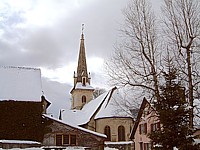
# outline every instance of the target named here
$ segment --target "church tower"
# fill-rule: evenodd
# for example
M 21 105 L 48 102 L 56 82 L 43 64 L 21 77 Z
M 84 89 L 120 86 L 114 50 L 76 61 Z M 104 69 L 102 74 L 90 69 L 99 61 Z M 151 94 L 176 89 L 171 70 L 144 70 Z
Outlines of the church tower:
M 74 72 L 74 86 L 72 90 L 71 89 L 72 100 L 72 104 L 71 109 L 76 109 L 81 110 L 84 105 L 93 99 L 93 93 L 94 89 L 90 84 L 91 77 L 90 76 L 90 72 L 88 75 L 87 68 L 86 55 L 84 42 L 83 25 L 82 26 L 82 32 L 81 37 L 79 55 L 78 61 L 77 72 Z

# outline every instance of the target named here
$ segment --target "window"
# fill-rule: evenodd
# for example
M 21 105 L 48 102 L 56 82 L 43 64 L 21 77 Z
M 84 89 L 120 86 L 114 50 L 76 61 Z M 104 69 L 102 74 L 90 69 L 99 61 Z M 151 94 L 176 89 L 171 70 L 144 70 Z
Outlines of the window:
M 56 146 L 61 146 L 62 144 L 62 135 L 56 135 Z
M 142 142 L 138 143 L 140 144 L 140 150 L 143 150 L 143 143 Z
M 151 143 L 144 143 L 144 148 L 143 146 L 144 150 L 151 150 Z
M 140 124 L 139 127 L 139 134 L 146 134 L 147 132 L 147 123 L 142 123 L 144 124 Z
M 118 141 L 125 141 L 125 130 L 124 126 L 119 126 L 118 129 Z
M 86 103 L 86 96 L 84 94 L 82 97 L 82 103 Z
M 56 137 L 56 141 L 55 139 L 56 146 L 69 145 L 76 145 L 76 135 L 62 134 L 57 134 Z
M 69 145 L 70 144 L 69 141 L 69 135 L 63 135 L 63 144 L 65 145 Z
M 86 77 L 82 77 L 82 85 L 85 86 L 86 84 Z
M 72 145 L 76 145 L 76 135 L 71 135 L 70 138 L 70 144 Z
M 110 133 L 110 127 L 108 126 L 107 125 L 104 129 L 104 133 L 107 137 L 106 141 L 111 141 L 111 133 L 110 135 L 111 131 Z
M 160 122 L 155 123 L 151 124 L 151 131 L 153 132 L 159 130 L 160 130 Z

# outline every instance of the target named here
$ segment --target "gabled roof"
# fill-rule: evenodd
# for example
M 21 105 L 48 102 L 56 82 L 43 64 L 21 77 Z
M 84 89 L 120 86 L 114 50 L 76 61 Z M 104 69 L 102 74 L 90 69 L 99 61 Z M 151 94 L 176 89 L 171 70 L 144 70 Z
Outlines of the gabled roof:
M 41 101 L 42 91 L 41 77 L 41 73 L 40 69 L 35 68 L 19 67 L 4 66 L 0 66 L 0 101 L 5 100 L 27 101 Z
M 94 119 L 98 119 L 114 117 L 128 117 L 132 118 L 132 116 L 128 115 L 132 113 L 129 113 L 125 112 L 130 110 L 125 110 L 127 108 L 122 108 L 124 109 L 123 111 L 119 111 L 117 110 L 121 110 L 121 106 L 114 102 L 121 100 L 122 98 L 119 93 L 118 89 L 115 87 L 113 88 L 107 92 L 104 93 L 95 99 L 91 100 L 89 103 L 85 104 L 83 108 L 80 110 L 62 110 L 61 117 L 64 122 L 73 122 L 74 124 L 81 125 L 87 124 L 94 115 Z
M 103 134 L 89 130 L 78 126 L 79 125 L 74 124 L 71 122 L 65 122 L 61 120 L 59 120 L 55 118 L 48 115 L 43 114 L 44 117 L 52 120 L 65 125 L 69 126 L 73 128 L 75 128 L 82 131 L 95 135 L 103 138 L 106 138 L 107 136 Z
M 105 100 L 95 117 L 94 119 L 108 118 L 115 117 L 127 117 L 132 118 L 130 110 L 126 107 L 121 104 L 121 101 L 123 101 L 123 98 L 119 91 L 115 86 L 110 92 L 110 94 L 108 98 L 106 99 Z
M 151 104 L 145 99 L 147 98 L 144 98 L 141 105 L 138 113 L 137 118 L 134 124 L 134 126 L 131 132 L 130 139 L 134 139 L 134 136 L 136 132 L 138 125 L 142 116 L 144 110 L 146 106 L 146 104 L 150 104 L 149 105 Z
M 64 122 L 73 122 L 75 124 L 79 125 L 83 125 L 89 122 L 91 118 L 95 113 L 100 106 L 101 106 L 104 101 L 108 96 L 109 92 L 106 92 L 104 93 L 97 98 L 93 100 L 92 100 L 87 104 L 85 104 L 83 108 L 80 110 L 62 110 L 61 117 Z

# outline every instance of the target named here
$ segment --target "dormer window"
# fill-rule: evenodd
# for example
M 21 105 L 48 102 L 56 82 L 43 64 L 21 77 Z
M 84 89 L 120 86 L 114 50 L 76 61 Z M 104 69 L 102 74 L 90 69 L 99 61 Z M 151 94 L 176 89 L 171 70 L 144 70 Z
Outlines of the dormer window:
M 82 85 L 85 86 L 86 84 L 86 77 L 82 77 Z

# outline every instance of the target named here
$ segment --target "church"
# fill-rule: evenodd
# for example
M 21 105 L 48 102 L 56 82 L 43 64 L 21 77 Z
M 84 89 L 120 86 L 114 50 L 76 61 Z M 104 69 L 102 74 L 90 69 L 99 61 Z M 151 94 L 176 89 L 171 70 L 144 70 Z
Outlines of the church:
M 133 117 L 129 109 L 119 104 L 119 102 L 123 100 L 123 98 L 120 94 L 119 90 L 115 86 L 106 92 L 102 94 L 95 99 L 93 95 L 94 91 L 94 87 L 91 84 L 91 76 L 87 69 L 86 54 L 85 46 L 84 41 L 84 35 L 82 31 L 80 42 L 80 47 L 78 59 L 78 63 L 77 70 L 74 74 L 74 84 L 72 90 L 70 91 L 72 99 L 71 110 L 65 109 L 60 110 L 60 114 L 59 119 L 67 123 L 71 123 L 78 126 L 98 133 L 105 134 L 107 137 L 103 145 L 113 148 L 126 149 L 130 149 L 133 147 L 133 143 L 130 139 L 130 135 L 133 125 Z

